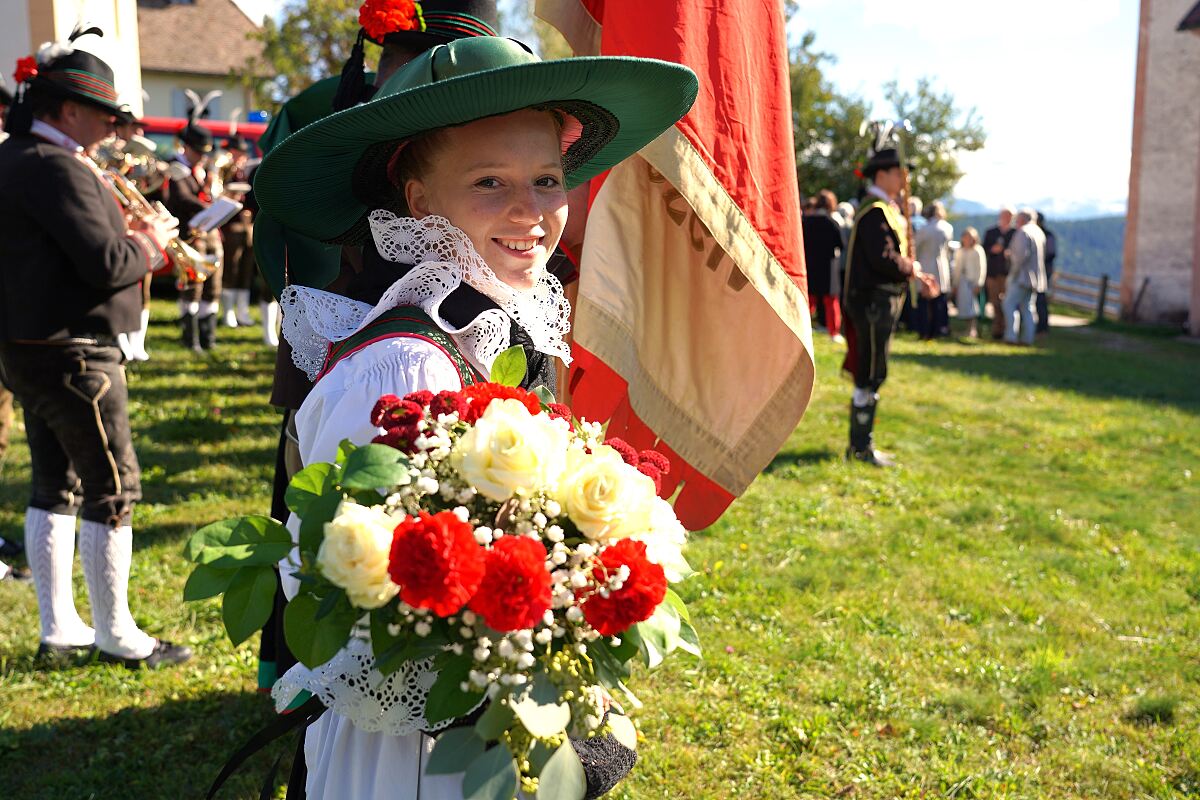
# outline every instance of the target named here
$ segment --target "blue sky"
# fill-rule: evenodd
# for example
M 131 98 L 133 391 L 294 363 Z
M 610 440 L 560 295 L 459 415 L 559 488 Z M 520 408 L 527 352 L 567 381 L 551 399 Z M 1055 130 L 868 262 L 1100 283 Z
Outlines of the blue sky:
M 989 135 L 985 149 L 962 157 L 966 173 L 955 196 L 994 207 L 1004 203 L 1037 205 L 1053 215 L 1102 212 L 1123 214 L 1128 185 L 1138 21 L 1138 0 L 1018 0 L 1004 5 L 974 0 L 800 0 L 800 11 L 788 32 L 797 37 L 807 30 L 816 32 L 816 47 L 838 58 L 827 73 L 840 91 L 857 94 L 874 103 L 878 116 L 888 114 L 880 87 L 891 78 L 910 88 L 922 76 L 931 78 L 938 89 L 952 93 L 962 108 L 975 107 Z M 236 0 L 251 13 L 274 13 L 283 0 Z

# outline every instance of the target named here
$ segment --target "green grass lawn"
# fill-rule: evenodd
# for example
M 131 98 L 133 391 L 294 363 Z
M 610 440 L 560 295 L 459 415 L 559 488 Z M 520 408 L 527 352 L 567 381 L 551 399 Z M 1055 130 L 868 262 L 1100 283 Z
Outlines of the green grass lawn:
M 881 404 L 878 441 L 900 459 L 903 470 L 883 472 L 841 461 L 849 388 L 838 375 L 839 351 L 818 334 L 818 388 L 806 418 L 774 462 L 716 526 L 695 537 L 689 555 L 700 573 L 684 588 L 707 653 L 702 663 L 682 659 L 637 679 L 645 744 L 636 774 L 612 795 L 620 800 L 659 798 L 1164 798 L 1200 796 L 1200 348 L 1161 337 L 1131 336 L 1105 326 L 1057 332 L 1035 350 L 979 342 L 922 344 L 901 335 Z M 272 715 L 268 699 L 254 693 L 255 640 L 234 650 L 222 636 L 217 602 L 182 605 L 180 594 L 188 566 L 179 553 L 190 530 L 227 515 L 267 510 L 278 416 L 266 403 L 273 360 L 253 330 L 223 331 L 217 356 L 195 359 L 175 343 L 171 305 L 156 303 L 151 333 L 153 361 L 130 368 L 135 440 L 144 472 L 145 501 L 135 512 L 134 613 L 149 631 L 192 644 L 198 657 L 182 668 L 136 673 L 101 665 L 50 672 L 33 667 L 38 615 L 31 585 L 5 582 L 0 591 L 0 798 L 199 798 L 229 753 Z M 28 474 L 26 449 L 19 431 L 0 483 L 0 533 L 19 537 Z M 254 799 L 273 754 L 261 757 L 220 796 Z

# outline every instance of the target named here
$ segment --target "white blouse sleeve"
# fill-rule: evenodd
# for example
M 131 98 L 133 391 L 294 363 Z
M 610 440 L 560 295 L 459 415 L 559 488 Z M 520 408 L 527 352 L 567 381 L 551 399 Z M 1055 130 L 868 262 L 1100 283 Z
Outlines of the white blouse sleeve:
M 422 339 L 407 337 L 396 337 L 373 344 L 340 362 L 316 384 L 296 416 L 299 451 L 304 464 L 334 460 L 339 443 L 346 438 L 358 445 L 365 445 L 382 430 L 370 424 L 369 415 L 376 402 L 383 394 L 402 396 L 410 392 L 425 389 L 435 393 L 445 390 L 460 390 L 463 384 L 454 364 L 446 354 L 436 346 Z

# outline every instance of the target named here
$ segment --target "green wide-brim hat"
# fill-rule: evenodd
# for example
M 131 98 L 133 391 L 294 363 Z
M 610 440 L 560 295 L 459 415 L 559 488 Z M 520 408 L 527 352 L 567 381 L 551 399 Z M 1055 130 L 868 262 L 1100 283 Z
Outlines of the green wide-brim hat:
M 426 132 L 536 106 L 568 113 L 582 124 L 582 134 L 562 154 L 567 187 L 578 185 L 632 155 L 677 122 L 691 108 L 698 90 L 698 79 L 688 67 L 657 60 L 626 57 L 596 57 L 541 61 L 517 41 L 495 37 L 474 37 L 439 45 L 398 70 L 369 102 L 334 114 L 291 135 L 266 156 L 253 181 L 259 205 L 284 226 L 324 242 L 359 244 L 369 240 L 368 213 L 399 194 L 387 181 L 386 165 L 399 144 Z M 294 271 L 288 282 L 305 283 L 305 276 Z

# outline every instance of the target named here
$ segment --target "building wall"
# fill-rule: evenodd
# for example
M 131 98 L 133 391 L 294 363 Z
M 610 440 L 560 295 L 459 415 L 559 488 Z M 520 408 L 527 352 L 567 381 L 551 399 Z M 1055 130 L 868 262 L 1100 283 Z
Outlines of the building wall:
M 203 98 L 210 90 L 219 89 L 224 94 L 210 104 L 209 118 L 227 120 L 235 109 L 242 108 L 240 120 L 245 121 L 248 112 L 252 109 L 249 92 L 236 81 L 226 76 L 215 76 L 153 71 L 144 71 L 141 78 L 143 87 L 148 94 L 145 114 L 149 116 L 181 117 L 186 112 L 187 104 L 182 93 L 183 88 L 193 89 Z
M 1190 309 L 1196 272 L 1196 227 L 1200 163 L 1200 36 L 1176 31 L 1180 21 L 1195 4 L 1195 0 L 1143 0 L 1133 146 L 1130 181 L 1129 228 L 1122 279 L 1122 306 L 1129 310 L 1146 277 L 1151 279 L 1136 314 L 1139 319 L 1175 323 L 1190 315 L 1193 325 L 1200 323 L 1200 308 Z
M 116 86 L 122 102 L 128 102 L 136 114 L 141 112 L 140 64 L 136 0 L 0 0 L 0 71 L 10 89 L 12 75 L 17 58 L 32 55 L 43 42 L 66 39 L 79 19 L 85 19 L 99 26 L 104 32 L 104 38 L 88 37 L 80 42 L 80 46 L 96 54 L 113 68 Z

